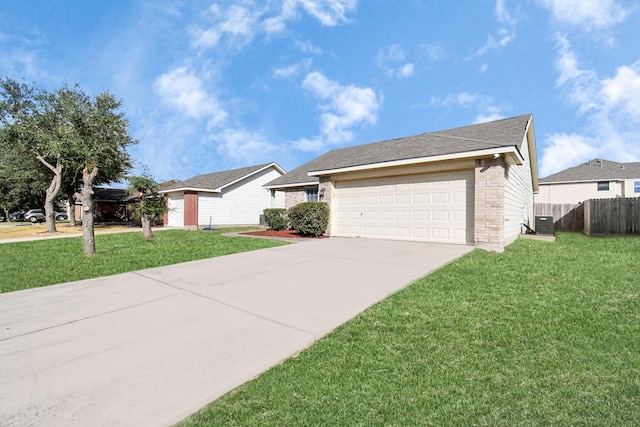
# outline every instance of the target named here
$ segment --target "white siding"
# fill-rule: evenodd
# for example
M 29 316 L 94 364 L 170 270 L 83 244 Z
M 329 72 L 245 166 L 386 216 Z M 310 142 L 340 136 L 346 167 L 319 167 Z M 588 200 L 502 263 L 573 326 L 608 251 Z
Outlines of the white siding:
M 525 223 L 533 228 L 534 218 L 532 175 L 530 164 L 528 141 L 525 135 L 521 150 L 524 160 L 523 165 L 512 165 L 507 168 L 505 172 L 505 184 L 504 189 L 505 193 L 504 214 L 505 221 L 504 232 L 504 244 L 506 245 L 514 241 L 522 231 L 521 223 Z
M 260 217 L 264 209 L 272 206 L 271 192 L 262 186 L 282 175 L 274 169 L 270 168 L 251 176 L 225 189 L 220 193 L 212 193 L 200 192 L 198 203 L 198 226 L 207 226 L 210 222 L 214 225 L 248 225 L 259 224 Z
M 169 194 L 168 199 L 168 206 L 169 210 L 168 215 L 168 226 L 177 227 L 184 227 L 184 194 L 180 192 L 181 193 Z

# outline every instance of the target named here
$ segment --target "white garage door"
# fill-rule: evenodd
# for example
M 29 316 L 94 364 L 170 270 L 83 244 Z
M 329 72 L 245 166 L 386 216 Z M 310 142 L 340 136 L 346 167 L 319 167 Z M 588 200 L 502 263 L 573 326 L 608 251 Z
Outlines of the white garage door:
M 168 215 L 168 226 L 179 227 L 184 227 L 184 195 L 178 196 L 169 196 L 168 207 L 169 208 Z
M 473 242 L 473 171 L 456 171 L 452 172 L 435 173 L 353 181 L 337 181 L 335 203 L 335 231 L 337 236 L 427 241 L 465 244 Z

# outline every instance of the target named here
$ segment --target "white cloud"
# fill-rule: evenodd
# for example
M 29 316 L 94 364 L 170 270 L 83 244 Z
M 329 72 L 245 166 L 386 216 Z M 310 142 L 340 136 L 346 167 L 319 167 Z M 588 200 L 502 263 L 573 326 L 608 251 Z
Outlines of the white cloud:
M 505 118 L 502 112 L 502 107 L 496 106 L 492 97 L 464 92 L 454 94 L 449 94 L 445 99 L 432 98 L 431 103 L 433 105 L 448 106 L 459 106 L 471 110 L 476 110 L 477 113 L 474 119 L 474 124 Z
M 214 95 L 207 92 L 201 79 L 194 74 L 188 71 L 186 67 L 181 67 L 167 73 L 162 74 L 156 81 L 154 85 L 155 91 L 165 102 L 185 115 L 192 118 L 207 118 L 209 125 L 214 126 L 223 123 L 227 117 L 227 113 L 218 103 Z
M 594 147 L 596 141 L 585 136 L 576 134 L 557 133 L 549 136 L 547 145 L 541 155 L 539 163 L 540 163 L 539 173 L 541 177 L 545 177 L 549 175 L 569 167 L 575 166 L 586 160 L 597 156 L 597 151 Z
M 207 29 L 193 28 L 191 31 L 194 46 L 206 48 L 215 47 L 224 36 L 233 44 L 242 44 L 248 42 L 254 37 L 258 20 L 260 15 L 260 11 L 256 9 L 251 9 L 236 5 L 231 5 L 225 10 L 221 10 L 217 3 L 210 7 L 209 11 L 213 20 L 216 21 L 214 25 Z
M 357 0 L 285 0 L 281 2 L 268 2 L 264 7 L 258 7 L 252 2 L 246 3 L 246 6 L 233 4 L 225 8 L 215 3 L 208 10 L 207 17 L 212 23 L 204 27 L 191 27 L 192 45 L 203 49 L 215 47 L 223 40 L 227 40 L 232 46 L 241 46 L 249 42 L 260 32 L 267 34 L 275 34 L 285 31 L 287 22 L 298 17 L 298 10 L 302 10 L 316 19 L 326 26 L 334 26 L 348 22 L 347 14 L 356 9 Z M 282 5 L 274 16 L 273 9 L 275 4 Z
M 487 38 L 487 41 L 484 46 L 475 52 L 474 56 L 483 56 L 488 52 L 492 50 L 500 50 L 508 45 L 515 39 L 516 35 L 514 31 L 503 28 L 498 31 L 497 38 L 490 34 Z
M 275 77 L 289 78 L 293 77 L 303 72 L 308 71 L 312 64 L 312 59 L 306 59 L 300 62 L 284 67 L 274 68 L 273 73 Z
M 405 78 L 413 75 L 414 69 L 414 65 L 409 62 L 405 62 L 406 56 L 404 51 L 401 46 L 396 44 L 390 46 L 385 49 L 380 49 L 377 53 L 375 61 L 376 65 L 381 69 L 382 69 L 387 76 L 392 77 Z
M 267 161 L 276 149 L 276 145 L 267 140 L 263 135 L 243 130 L 233 129 L 226 129 L 222 131 L 214 134 L 210 137 L 217 146 L 217 151 L 222 155 L 232 160 L 238 164 L 250 164 L 258 162 Z
M 307 13 L 316 18 L 324 25 L 329 26 L 334 26 L 339 24 L 348 22 L 347 13 L 355 10 L 357 4 L 357 0 L 298 0 L 298 2 Z
M 325 102 L 319 107 L 325 111 L 320 117 L 320 135 L 311 139 L 301 139 L 295 144 L 297 148 L 305 150 L 318 150 L 326 145 L 337 145 L 352 141 L 354 134 L 351 128 L 363 124 L 375 124 L 377 120 L 377 113 L 382 103 L 382 98 L 378 97 L 373 89 L 360 87 L 353 85 L 341 85 L 337 82 L 330 80 L 318 71 L 307 74 L 302 84 L 304 88 Z
M 640 61 L 631 65 L 618 67 L 613 78 L 600 78 L 595 71 L 582 68 L 575 53 L 566 37 L 556 35 L 558 52 L 556 64 L 559 74 L 556 84 L 566 91 L 567 100 L 577 108 L 578 113 L 584 117 L 584 126 L 577 131 L 570 133 L 555 133 L 548 136 L 543 140 L 540 161 L 540 175 L 545 176 L 570 167 L 594 157 L 600 157 L 615 161 L 636 161 L 640 156 L 640 147 L 637 143 L 640 139 Z
M 640 122 L 640 61 L 638 61 L 629 66 L 622 66 L 617 69 L 616 74 L 613 78 L 603 80 L 601 93 L 604 104 L 603 108 L 607 113 L 612 114 L 618 113 L 629 118 L 637 123 Z
M 551 11 L 553 18 L 560 22 L 582 27 L 588 30 L 595 28 L 599 28 L 608 27 L 623 21 L 629 13 L 614 0 L 538 0 L 538 2 Z

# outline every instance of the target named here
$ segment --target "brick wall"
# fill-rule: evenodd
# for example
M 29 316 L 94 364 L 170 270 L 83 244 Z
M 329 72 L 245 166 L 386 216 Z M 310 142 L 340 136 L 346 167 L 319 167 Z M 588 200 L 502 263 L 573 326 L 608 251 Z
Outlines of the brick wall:
M 475 192 L 474 197 L 475 201 L 474 232 L 474 241 L 477 246 L 500 251 L 504 249 L 504 225 L 505 221 L 504 212 L 505 201 L 504 196 L 504 177 L 505 165 L 503 159 L 482 159 L 477 161 L 475 171 Z
M 184 193 L 184 226 L 187 228 L 197 228 L 198 224 L 198 192 L 186 191 Z
M 298 204 L 306 201 L 306 195 L 304 187 L 300 189 L 296 188 L 297 189 L 289 189 L 285 190 L 285 208 L 288 209 Z

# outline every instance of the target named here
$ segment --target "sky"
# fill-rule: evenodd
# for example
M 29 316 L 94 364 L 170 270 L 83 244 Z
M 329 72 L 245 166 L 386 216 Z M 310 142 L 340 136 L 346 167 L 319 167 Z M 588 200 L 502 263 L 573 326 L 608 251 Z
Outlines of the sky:
M 139 142 L 130 149 L 138 173 L 146 165 L 157 180 L 186 179 L 196 175 L 275 161 L 288 171 L 329 150 L 532 113 L 534 118 L 540 178 L 597 157 L 615 161 L 640 161 L 640 2 L 616 0 L 462 0 L 450 2 L 431 0 L 106 0 L 0 0 L 0 76 L 35 84 L 49 91 L 76 84 L 92 95 L 107 91 L 122 99 L 132 136 Z

